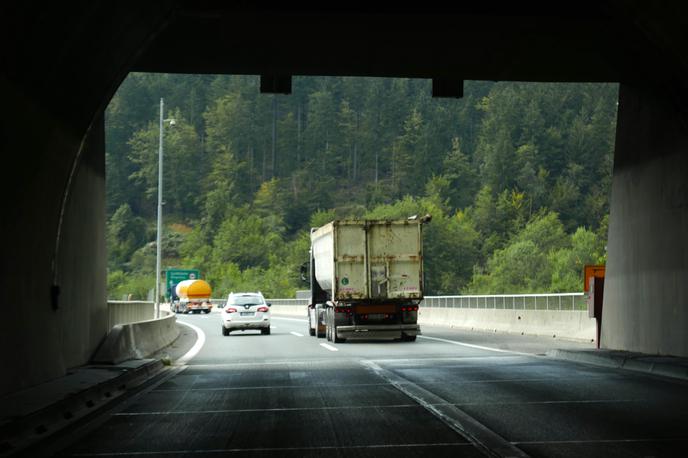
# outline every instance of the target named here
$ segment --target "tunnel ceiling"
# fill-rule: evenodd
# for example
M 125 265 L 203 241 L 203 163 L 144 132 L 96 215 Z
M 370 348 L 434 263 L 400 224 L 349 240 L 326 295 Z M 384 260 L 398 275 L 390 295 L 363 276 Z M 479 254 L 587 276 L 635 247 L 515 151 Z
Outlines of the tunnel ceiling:
M 450 77 L 463 79 L 545 81 L 628 81 L 652 79 L 657 72 L 663 57 L 657 54 L 656 45 L 663 46 L 667 55 L 673 50 L 661 41 L 672 42 L 686 38 L 680 33 L 671 34 L 683 16 L 667 7 L 647 12 L 629 2 L 545 2 L 541 1 L 509 2 L 463 2 L 457 7 L 367 8 L 276 9 L 226 6 L 221 2 L 201 2 L 185 1 L 178 5 L 166 26 L 135 63 L 134 70 L 156 72 L 254 74 Z
M 545 81 L 658 81 L 678 93 L 685 94 L 688 64 L 688 4 L 635 1 L 519 2 L 496 1 L 462 2 L 456 7 L 435 6 L 382 8 L 351 6 L 344 8 L 272 8 L 216 1 L 98 2 L 41 3 L 29 1 L 7 1 L 0 5 L 1 78 L 10 89 L 50 111 L 62 123 L 76 127 L 78 136 L 105 107 L 128 71 L 284 75 L 326 75 L 432 77 L 463 79 Z

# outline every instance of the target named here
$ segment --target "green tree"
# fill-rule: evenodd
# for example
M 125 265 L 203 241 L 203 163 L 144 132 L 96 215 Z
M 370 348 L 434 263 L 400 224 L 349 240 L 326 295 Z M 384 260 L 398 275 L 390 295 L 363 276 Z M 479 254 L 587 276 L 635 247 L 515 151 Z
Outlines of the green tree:
M 122 267 L 139 247 L 146 242 L 146 227 L 145 220 L 134 215 L 129 205 L 125 203 L 118 208 L 108 222 L 106 235 L 108 250 L 108 264 L 113 268 Z
M 460 143 L 459 138 L 452 138 L 452 147 L 443 162 L 443 173 L 449 182 L 450 188 L 445 192 L 453 209 L 465 208 L 473 202 L 473 199 L 477 191 L 478 179 L 476 172 L 467 155 L 463 153 Z
M 198 217 L 197 199 L 202 183 L 201 178 L 206 170 L 202 165 L 204 161 L 201 145 L 194 128 L 185 121 L 179 110 L 168 113 L 175 121 L 174 127 L 165 127 L 164 134 L 163 189 L 167 212 L 187 217 Z M 147 128 L 136 132 L 129 142 L 131 150 L 129 158 L 139 168 L 129 176 L 134 184 L 144 189 L 142 207 L 150 210 L 145 214 L 154 216 L 157 201 L 159 156 L 159 127 L 151 122 Z

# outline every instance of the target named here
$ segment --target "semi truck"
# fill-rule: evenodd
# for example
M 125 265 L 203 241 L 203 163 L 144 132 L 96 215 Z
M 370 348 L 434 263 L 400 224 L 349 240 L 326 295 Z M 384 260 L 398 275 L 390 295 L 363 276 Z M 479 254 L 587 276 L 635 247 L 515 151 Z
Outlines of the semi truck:
M 197 279 L 192 280 L 184 280 L 178 283 L 175 289 L 175 293 L 179 300 L 173 301 L 170 306 L 172 313 L 210 313 L 212 308 L 211 297 L 212 291 L 210 285 L 203 280 Z
M 405 220 L 335 220 L 319 228 L 311 228 L 310 268 L 310 295 L 308 307 L 308 331 L 311 336 L 326 337 L 328 341 L 344 342 L 348 339 L 393 339 L 414 342 L 421 331 L 418 322 L 418 307 L 423 298 L 423 274 L 422 225 L 431 218 L 427 215 L 420 219 L 416 217 Z

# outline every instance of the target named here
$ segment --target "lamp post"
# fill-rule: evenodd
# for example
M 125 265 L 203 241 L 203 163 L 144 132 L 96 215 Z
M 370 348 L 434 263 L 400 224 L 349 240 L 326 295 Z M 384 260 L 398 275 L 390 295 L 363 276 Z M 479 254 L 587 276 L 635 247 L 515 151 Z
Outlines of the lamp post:
M 165 121 L 169 121 L 171 126 L 175 124 L 174 119 L 163 119 L 164 107 L 164 102 L 161 97 L 160 102 L 159 140 L 159 151 L 158 190 L 157 221 L 156 252 L 156 272 L 155 295 L 155 317 L 160 318 L 160 288 L 161 266 L 161 247 L 162 225 L 162 210 L 163 202 L 162 198 L 163 192 L 163 130 Z

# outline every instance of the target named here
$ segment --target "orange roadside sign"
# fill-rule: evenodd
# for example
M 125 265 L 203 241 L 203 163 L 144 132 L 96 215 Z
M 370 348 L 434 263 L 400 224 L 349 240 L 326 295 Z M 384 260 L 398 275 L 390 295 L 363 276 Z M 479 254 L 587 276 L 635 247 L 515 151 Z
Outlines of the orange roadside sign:
M 592 277 L 605 278 L 605 265 L 584 265 L 584 292 L 589 292 L 589 279 Z

